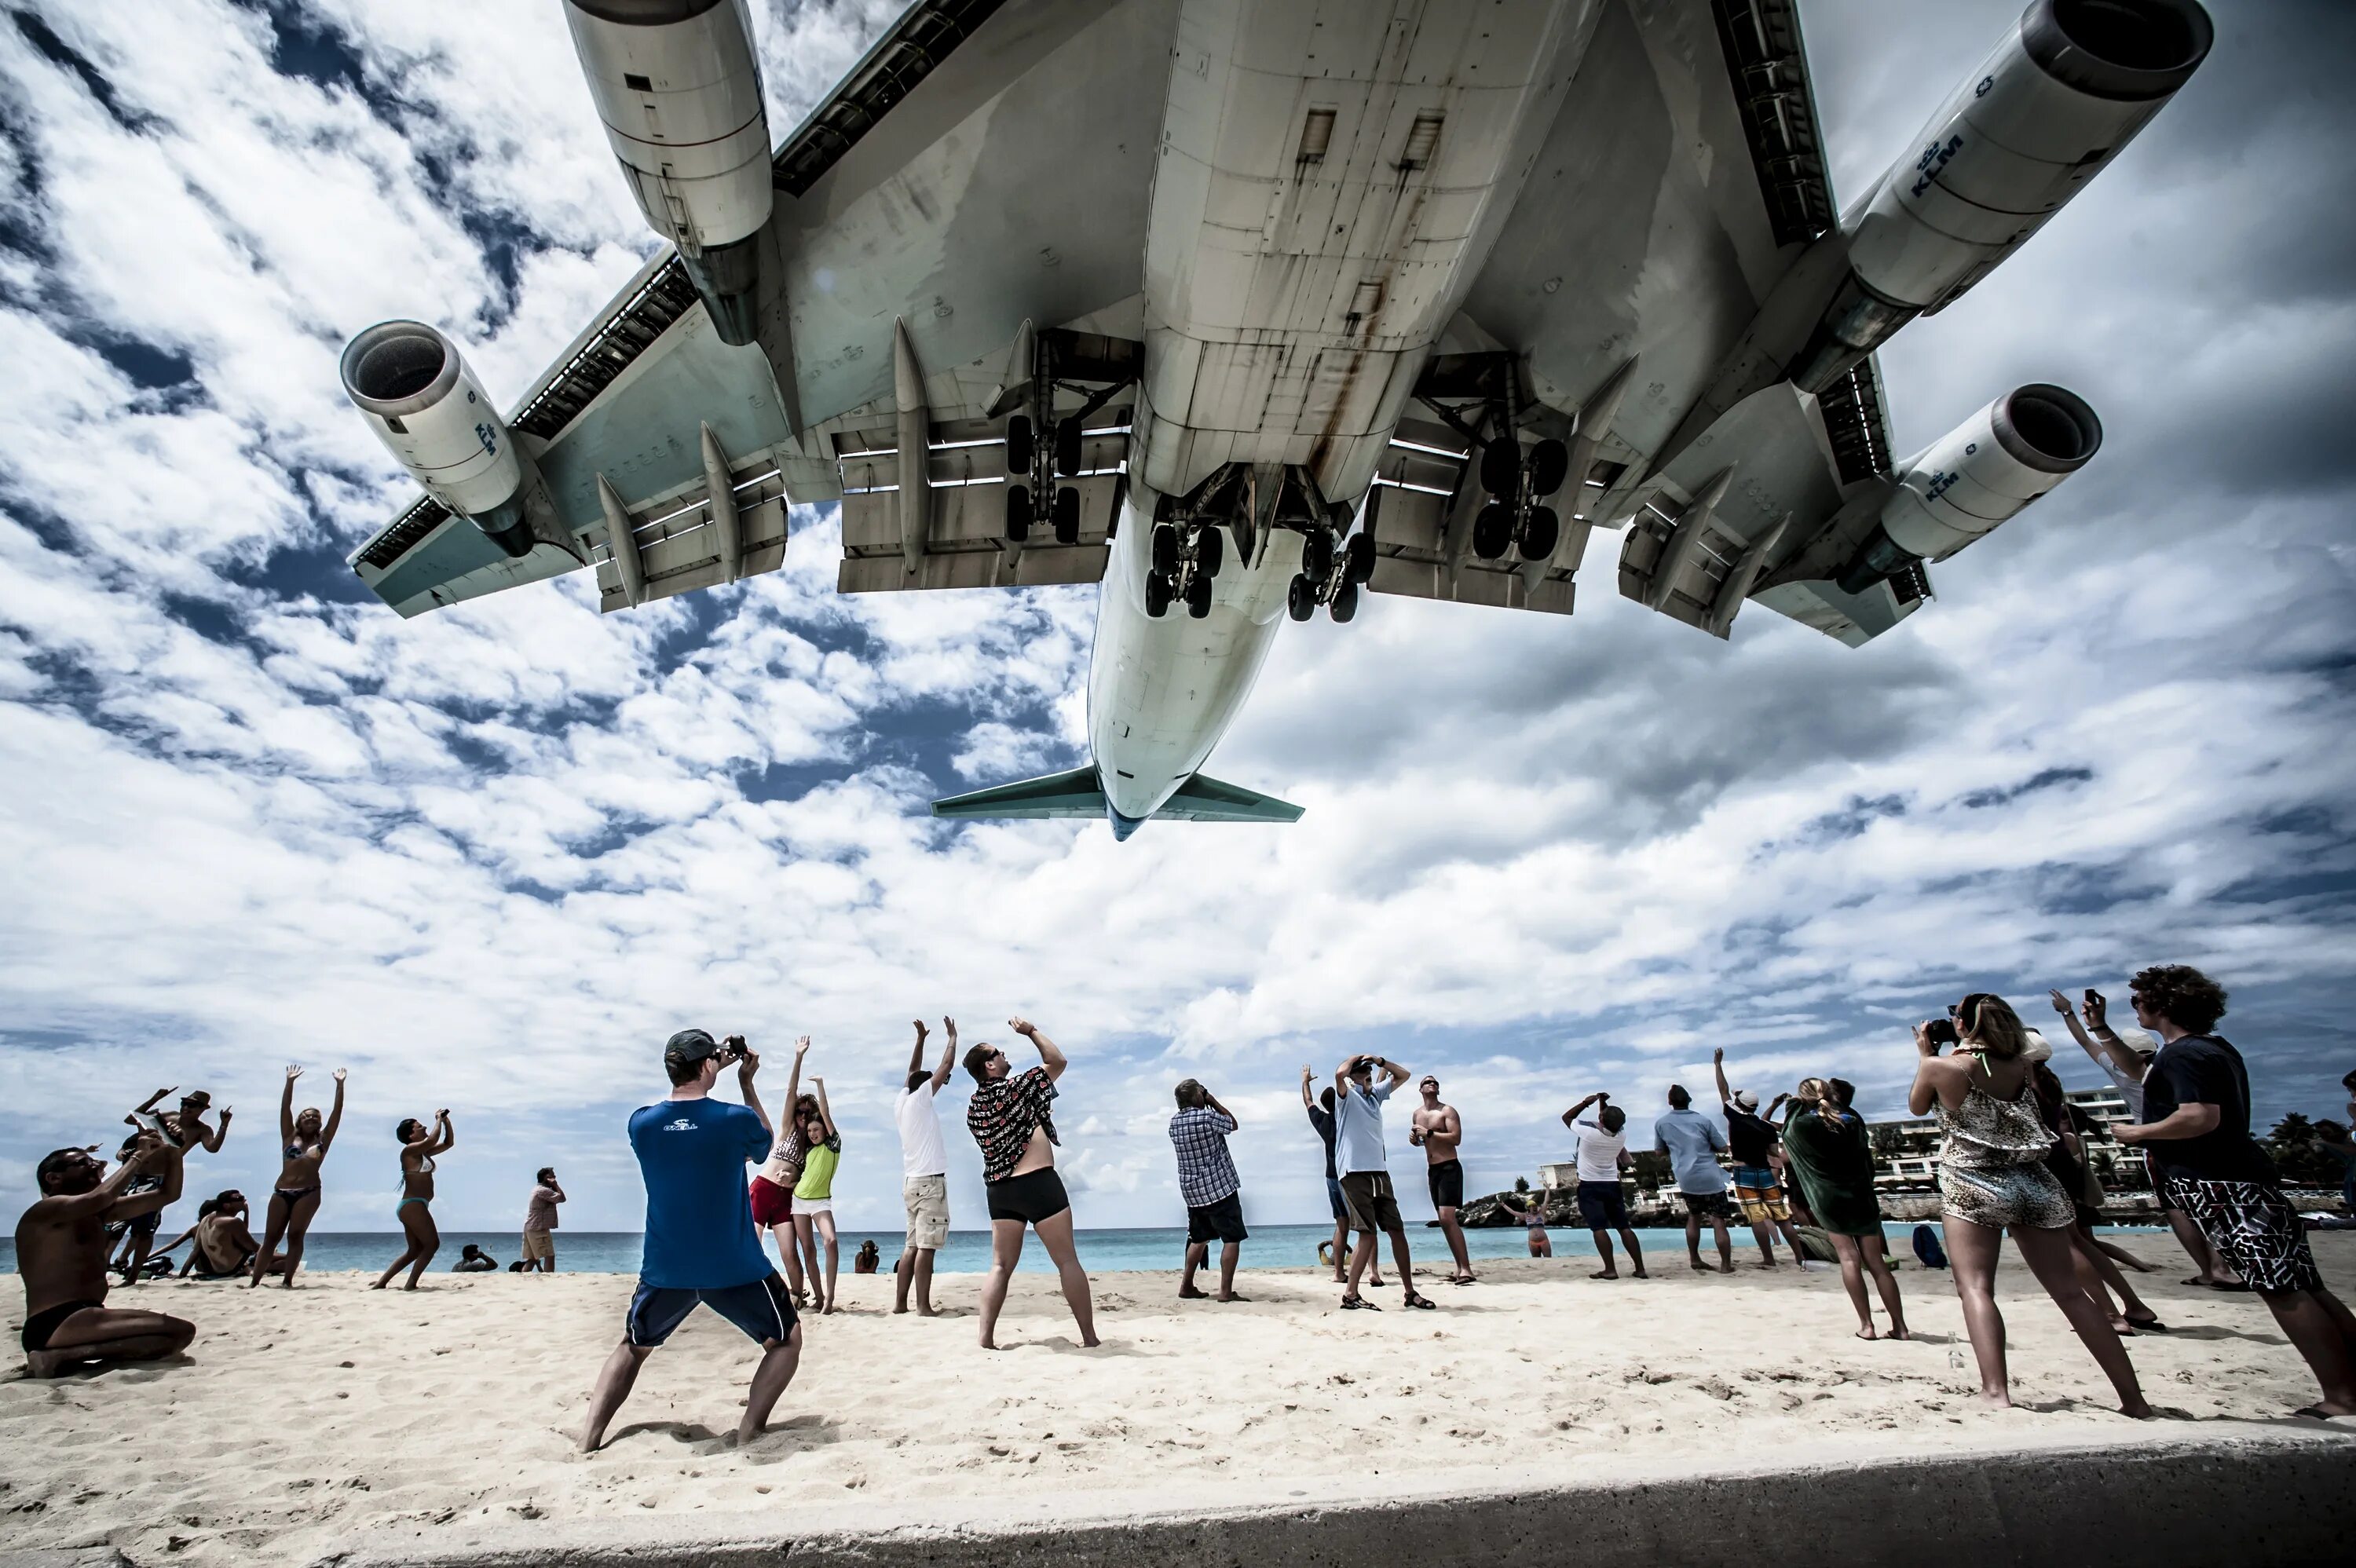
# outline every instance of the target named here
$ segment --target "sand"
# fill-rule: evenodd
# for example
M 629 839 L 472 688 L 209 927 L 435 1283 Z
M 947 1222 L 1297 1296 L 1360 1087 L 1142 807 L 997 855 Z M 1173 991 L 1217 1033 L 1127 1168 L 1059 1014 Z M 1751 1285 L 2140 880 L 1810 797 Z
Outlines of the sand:
M 604 1452 L 584 1458 L 572 1448 L 588 1383 L 616 1339 L 633 1280 L 616 1275 L 434 1275 L 417 1295 L 368 1292 L 362 1275 L 308 1275 L 295 1292 L 168 1283 L 116 1295 L 196 1319 L 201 1334 L 183 1361 L 0 1385 L 0 1547 L 112 1545 L 135 1563 L 304 1562 L 338 1547 L 516 1521 L 804 1509 L 896 1523 L 1014 1485 L 1070 1499 L 1149 1493 L 1159 1505 L 1483 1483 L 1533 1468 L 1567 1478 L 1631 1460 L 1718 1462 L 1844 1446 L 1864 1453 L 2059 1442 L 2138 1443 L 2147 1430 L 2115 1414 L 2100 1375 L 2027 1274 L 2008 1264 L 2002 1283 L 2019 1410 L 1984 1411 L 1949 1277 L 1901 1269 L 1916 1343 L 1861 1343 L 1837 1275 L 1694 1275 L 1674 1247 L 1652 1252 L 1654 1280 L 1591 1281 L 1592 1258 L 1488 1263 L 1479 1286 L 1427 1285 L 1440 1311 L 1403 1312 L 1393 1285 L 1379 1314 L 1337 1311 L 1337 1290 L 1311 1270 L 1246 1273 L 1248 1304 L 1178 1303 L 1172 1274 L 1108 1274 L 1096 1281 L 1103 1349 L 1080 1350 L 1050 1276 L 1019 1276 L 992 1356 L 975 1346 L 975 1275 L 944 1276 L 939 1293 L 955 1316 L 891 1317 L 889 1276 L 845 1276 L 837 1317 L 806 1321 L 805 1360 L 771 1432 L 742 1450 L 730 1441 L 755 1347 L 701 1312 L 649 1361 Z M 2130 1341 L 2148 1394 L 2182 1434 L 2236 1421 L 2278 1421 L 2315 1394 L 2306 1371 L 2255 1298 L 2184 1287 L 2185 1260 L 2164 1235 L 2127 1242 L 2161 1269 L 2137 1280 L 2174 1333 Z M 2356 1233 L 2315 1237 L 2326 1275 L 2345 1297 L 2356 1285 Z M 23 1299 L 12 1276 L 0 1296 L 13 1334 Z

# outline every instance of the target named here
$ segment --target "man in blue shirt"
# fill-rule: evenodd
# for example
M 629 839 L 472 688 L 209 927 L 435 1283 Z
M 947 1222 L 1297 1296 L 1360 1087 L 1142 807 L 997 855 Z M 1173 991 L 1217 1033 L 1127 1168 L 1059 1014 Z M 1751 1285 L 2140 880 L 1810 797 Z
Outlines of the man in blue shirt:
M 1335 1075 L 1335 1164 L 1351 1227 L 1356 1233 L 1342 1307 L 1345 1309 L 1377 1310 L 1359 1295 L 1358 1282 L 1376 1253 L 1376 1231 L 1388 1234 L 1407 1307 L 1430 1310 L 1434 1304 L 1415 1291 L 1408 1243 L 1388 1173 L 1382 1133 L 1382 1104 L 1410 1076 L 1407 1068 L 1371 1054 L 1353 1056 L 1341 1064 Z M 1387 1082 L 1376 1085 L 1373 1075 L 1378 1067 L 1388 1076 Z
M 759 1059 L 738 1035 L 718 1042 L 702 1029 L 686 1029 L 669 1038 L 663 1059 L 672 1088 L 668 1098 L 633 1113 L 627 1126 L 648 1195 L 641 1275 L 626 1317 L 625 1335 L 599 1374 L 581 1448 L 589 1453 L 601 1445 L 606 1427 L 630 1392 L 641 1363 L 700 1304 L 709 1306 L 764 1347 L 736 1434 L 740 1445 L 758 1435 L 798 1367 L 802 1337 L 790 1295 L 769 1264 L 753 1225 L 744 1167 L 766 1157 L 774 1135 L 753 1086 Z M 709 1099 L 722 1065 L 736 1062 L 743 1106 Z
M 1732 1273 L 1727 1178 L 1716 1157 L 1729 1146 L 1714 1122 L 1692 1109 L 1688 1091 L 1673 1083 L 1666 1093 L 1671 1110 L 1655 1120 L 1655 1152 L 1668 1155 L 1678 1192 L 1687 1211 L 1685 1228 L 1691 1268 L 1708 1273 L 1699 1250 L 1700 1225 L 1706 1219 L 1714 1228 L 1720 1273 Z

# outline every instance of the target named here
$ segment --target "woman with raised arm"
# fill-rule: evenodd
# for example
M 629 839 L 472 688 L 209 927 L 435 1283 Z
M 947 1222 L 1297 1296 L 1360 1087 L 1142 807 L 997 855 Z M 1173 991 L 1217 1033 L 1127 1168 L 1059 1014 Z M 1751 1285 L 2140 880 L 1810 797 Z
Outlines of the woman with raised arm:
M 266 1272 L 283 1273 L 283 1286 L 291 1289 L 302 1257 L 305 1234 L 321 1200 L 321 1166 L 337 1131 L 344 1105 L 346 1070 L 334 1071 L 335 1090 L 330 1113 L 323 1119 L 316 1107 L 305 1107 L 298 1115 L 293 1109 L 294 1084 L 305 1069 L 291 1064 L 286 1071 L 281 1106 L 282 1169 L 273 1189 L 266 1214 L 265 1241 L 254 1258 L 248 1288 L 259 1285 Z
M 439 1248 L 439 1234 L 429 1207 L 434 1193 L 434 1157 L 455 1147 L 455 1133 L 447 1109 L 437 1111 L 432 1127 L 413 1117 L 402 1119 L 395 1130 L 401 1145 L 402 1194 L 395 1209 L 405 1240 L 405 1248 L 370 1288 L 384 1289 L 405 1265 L 411 1270 L 404 1290 L 416 1290 L 420 1277 Z
M 801 1130 L 801 1104 L 806 1098 L 798 1092 L 802 1066 L 811 1043 L 809 1036 L 797 1039 L 782 1115 L 773 1132 L 773 1143 L 766 1159 L 750 1183 L 749 1201 L 755 1228 L 771 1233 L 785 1270 L 792 1296 L 798 1306 L 807 1304 L 797 1232 L 791 1218 L 793 1192 L 800 1179 L 809 1149 Z
M 1956 1005 L 1952 1019 L 1922 1022 L 1913 1032 L 1920 1061 L 1908 1104 L 1916 1116 L 1935 1113 L 1942 1135 L 1939 1175 L 1946 1249 L 1982 1380 L 1982 1399 L 1993 1406 L 2010 1407 L 2003 1320 L 1992 1291 L 2003 1238 L 2009 1230 L 2023 1259 L 2110 1379 L 2126 1416 L 2151 1416 L 2131 1361 L 2107 1317 L 2078 1283 L 2071 1232 L 2076 1217 L 2070 1197 L 2043 1162 L 2054 1140 L 2041 1119 L 2032 1087 L 2027 1032 L 2008 1003 L 1992 994 L 1972 993 Z M 1953 1054 L 1942 1056 L 1942 1045 L 1953 1041 Z
M 822 1078 L 813 1076 L 816 1103 L 812 1111 L 796 1113 L 806 1154 L 802 1171 L 793 1189 L 792 1226 L 803 1253 L 814 1301 L 823 1316 L 835 1313 L 839 1247 L 831 1200 L 831 1181 L 838 1167 L 842 1145 L 839 1130 L 832 1121 Z M 823 1240 L 823 1294 L 819 1290 L 819 1243 Z

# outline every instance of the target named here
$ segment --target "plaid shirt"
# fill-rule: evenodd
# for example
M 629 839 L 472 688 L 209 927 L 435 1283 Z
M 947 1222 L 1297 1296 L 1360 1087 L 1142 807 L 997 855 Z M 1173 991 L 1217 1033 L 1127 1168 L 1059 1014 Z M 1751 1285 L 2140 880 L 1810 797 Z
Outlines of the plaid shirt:
M 1237 1129 L 1236 1121 L 1207 1105 L 1179 1111 L 1170 1122 L 1170 1135 L 1176 1151 L 1182 1200 L 1191 1209 L 1219 1201 L 1239 1190 L 1239 1180 L 1227 1148 L 1226 1136 Z

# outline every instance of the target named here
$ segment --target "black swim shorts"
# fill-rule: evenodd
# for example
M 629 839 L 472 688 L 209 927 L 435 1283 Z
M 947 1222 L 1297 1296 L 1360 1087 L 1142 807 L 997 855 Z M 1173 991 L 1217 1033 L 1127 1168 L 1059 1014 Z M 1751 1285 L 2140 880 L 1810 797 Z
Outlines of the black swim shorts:
M 2190 1216 L 2213 1248 L 2254 1291 L 2274 1293 L 2321 1290 L 2323 1286 L 2299 1214 L 2277 1185 L 2253 1181 L 2210 1180 L 2170 1175 L 2165 1178 L 2166 1195 Z
M 1626 1226 L 1628 1221 L 1622 1188 L 1618 1182 L 1581 1181 L 1577 1185 L 1577 1204 L 1587 1228 L 1598 1230 Z
M 988 1216 L 993 1221 L 1013 1221 L 1034 1225 L 1065 1212 L 1071 1207 L 1066 1190 L 1054 1167 L 1049 1167 L 985 1185 Z
M 1452 1158 L 1428 1166 L 1428 1188 L 1434 1209 L 1461 1208 L 1463 1203 L 1464 1178 L 1461 1160 Z
M 785 1342 L 797 1324 L 797 1312 L 784 1283 L 773 1270 L 764 1278 L 732 1286 L 711 1288 L 659 1287 L 640 1279 L 626 1316 L 626 1340 L 634 1347 L 651 1348 L 662 1345 L 699 1304 L 710 1307 L 750 1338 L 764 1344 Z
M 1708 1193 L 1695 1193 L 1680 1191 L 1679 1195 L 1689 1215 L 1701 1220 L 1729 1220 L 1732 1217 L 1727 1193 L 1722 1190 Z
M 1238 1193 L 1232 1193 L 1209 1204 L 1189 1207 L 1188 1240 L 1190 1243 L 1205 1243 L 1215 1240 L 1235 1244 L 1248 1239 Z

